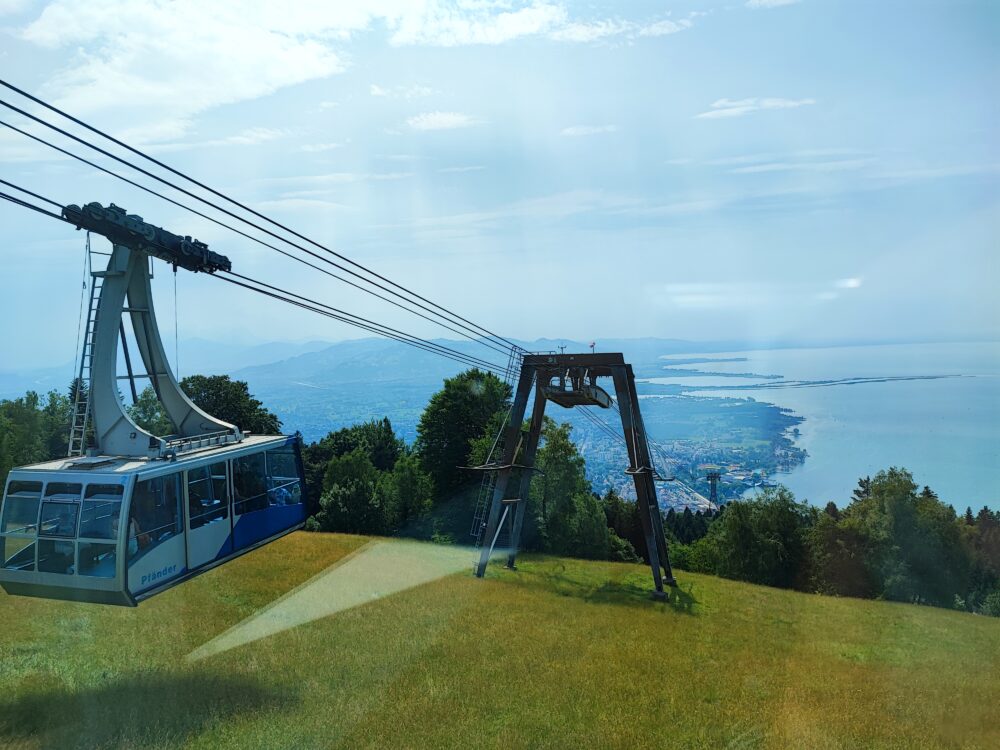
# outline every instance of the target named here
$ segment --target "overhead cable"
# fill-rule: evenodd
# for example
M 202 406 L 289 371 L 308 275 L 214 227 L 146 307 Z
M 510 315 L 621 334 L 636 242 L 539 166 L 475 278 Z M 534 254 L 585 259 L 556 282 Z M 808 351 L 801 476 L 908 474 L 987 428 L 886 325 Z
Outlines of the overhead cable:
M 232 274 L 251 283 L 246 283 L 218 275 L 212 276 L 236 285 L 323 315 L 371 332 L 458 362 L 467 366 L 471 365 L 498 375 L 504 374 L 500 366 L 431 341 L 420 338 L 354 315 L 264 283 L 238 274 Z M 72 223 L 59 215 L 5 192 L 0 192 L 0 198 L 33 210 L 65 223 Z M 7 181 L 1 181 L 7 185 L 52 205 L 61 206 L 58 202 L 27 190 Z M 270 289 L 251 286 L 251 284 L 259 284 Z
M 0 78 L 0 84 L 13 91 L 162 168 L 242 209 L 372 276 L 441 311 L 436 312 L 413 300 L 406 300 L 443 318 L 442 312 L 453 318 L 452 322 L 467 329 L 466 323 L 478 330 L 477 336 L 484 335 L 517 351 L 525 351 L 515 343 L 481 326 L 374 271 L 361 264 L 222 193 L 89 124 Z M 55 130 L 172 187 L 241 221 L 312 254 L 304 248 L 262 227 L 141 168 L 89 143 L 46 121 L 0 99 L 1 104 L 45 126 Z M 338 264 L 327 261 L 349 273 L 396 296 L 406 299 L 399 294 Z
M 2 120 L 0 125 L 4 126 L 102 172 L 122 181 L 219 226 L 335 279 L 408 312 L 500 353 L 506 355 L 510 353 L 509 349 L 500 347 L 480 338 L 474 338 L 467 333 L 406 306 L 315 264 L 204 213 L 190 206 L 130 179 L 129 178 Z M 47 201 L 57 205 L 62 205 L 51 201 Z

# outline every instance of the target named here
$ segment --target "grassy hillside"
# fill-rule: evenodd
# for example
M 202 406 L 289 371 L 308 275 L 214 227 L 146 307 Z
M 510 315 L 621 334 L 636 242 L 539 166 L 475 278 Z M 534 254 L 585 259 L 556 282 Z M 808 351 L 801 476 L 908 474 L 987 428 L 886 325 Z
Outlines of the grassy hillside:
M 365 561 L 378 560 L 366 538 L 297 533 L 130 610 L 0 597 L 0 746 L 32 748 L 101 747 L 619 747 L 977 747 L 1000 747 L 1000 620 L 916 606 L 809 596 L 681 572 L 682 591 L 667 604 L 647 599 L 647 572 L 640 566 L 526 557 L 516 573 L 495 567 L 484 582 L 473 579 L 466 570 L 387 596 L 372 595 L 413 584 L 413 567 L 373 562 L 369 574 L 359 574 Z

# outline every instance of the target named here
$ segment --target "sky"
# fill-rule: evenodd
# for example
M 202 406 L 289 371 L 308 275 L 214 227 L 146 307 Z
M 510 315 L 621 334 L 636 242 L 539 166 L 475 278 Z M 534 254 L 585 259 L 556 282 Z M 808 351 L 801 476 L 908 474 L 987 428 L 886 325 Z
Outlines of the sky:
M 1000 3 L 961 1 L 764 0 L 588 3 L 407 0 L 325 3 L 0 0 L 0 76 L 338 251 L 497 332 L 522 339 L 654 336 L 699 340 L 832 341 L 995 339 L 1000 337 L 998 238 L 1000 234 L 1000 97 Z M 0 127 L 0 174 L 61 203 L 113 202 L 177 234 L 192 235 L 231 259 L 235 270 L 420 335 L 451 334 Z M 84 237 L 67 226 L 4 202 L 0 205 L 1 371 L 70 362 L 79 312 Z M 336 340 L 360 335 L 343 325 L 183 270 L 176 279 L 177 335 L 221 341 Z M 158 263 L 154 286 L 164 334 L 174 334 L 174 280 L 167 266 Z M 84 149 L 2 107 L 0 119 L 84 153 Z M 4 89 L 0 98 L 33 113 L 40 109 Z

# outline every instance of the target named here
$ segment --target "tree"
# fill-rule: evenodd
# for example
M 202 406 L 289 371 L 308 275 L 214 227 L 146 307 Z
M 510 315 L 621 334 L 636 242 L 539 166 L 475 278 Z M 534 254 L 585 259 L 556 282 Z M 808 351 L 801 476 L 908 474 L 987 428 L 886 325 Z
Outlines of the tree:
M 645 550 L 646 544 L 638 512 L 638 503 L 624 499 L 613 489 L 609 489 L 601 500 L 605 515 L 606 523 L 610 530 L 612 547 L 610 558 L 625 561 L 641 561 L 638 550 Z
M 858 487 L 852 492 L 852 501 L 861 501 L 870 497 L 871 493 L 871 485 L 872 481 L 870 476 L 867 476 L 858 480 Z
M 434 491 L 432 479 L 423 469 L 419 458 L 409 453 L 396 460 L 392 471 L 384 473 L 380 480 L 391 511 L 393 526 L 397 528 L 427 513 L 432 506 Z
M 531 481 L 528 510 L 534 519 L 535 540 L 528 540 L 527 545 L 537 544 L 542 550 L 562 555 L 606 560 L 612 547 L 605 512 L 592 492 L 585 475 L 584 461 L 570 439 L 571 426 L 567 424 L 558 425 L 546 418 L 542 432 L 543 443 L 537 453 L 535 465 L 538 471 Z
M 511 393 L 510 387 L 494 375 L 477 369 L 471 369 L 444 381 L 444 387 L 432 396 L 419 421 L 415 449 L 419 455 L 425 470 L 432 478 L 439 493 L 450 493 L 469 480 L 471 475 L 460 470 L 460 466 L 468 465 L 473 441 L 482 437 L 485 429 L 497 412 L 506 410 Z
M 808 531 L 816 521 L 817 513 L 811 506 L 797 502 L 787 487 L 765 488 L 754 499 L 730 502 L 726 510 L 711 525 L 707 535 L 692 546 L 709 569 L 721 576 L 784 588 L 805 587 L 809 560 Z
M 10 468 L 66 456 L 70 422 L 71 400 L 56 391 L 49 391 L 44 398 L 32 390 L 21 397 L 11 400 L 0 400 L 0 487 L 2 487 Z
M 242 431 L 258 434 L 279 434 L 281 429 L 281 423 L 277 416 L 266 409 L 261 402 L 250 394 L 247 383 L 243 381 L 233 381 L 226 375 L 211 376 L 195 375 L 184 378 L 179 385 L 196 405 L 211 416 L 239 427 Z
M 167 415 L 152 386 L 147 386 L 139 395 L 138 400 L 132 405 L 127 407 L 127 411 L 132 420 L 140 427 L 155 436 L 162 437 L 176 432 L 176 428 Z
M 979 610 L 982 614 L 994 617 L 1000 617 L 1000 590 L 996 590 L 987 595 Z
M 859 482 L 854 498 L 839 520 L 818 524 L 812 539 L 815 583 L 818 590 L 849 595 L 874 596 L 903 601 L 922 602 L 948 606 L 968 591 L 970 580 L 970 561 L 967 544 L 954 509 L 944 503 L 927 487 L 919 493 L 910 473 L 901 468 L 891 468 Z
M 303 451 L 303 465 L 308 496 L 315 505 L 309 512 L 316 512 L 318 508 L 318 501 L 324 490 L 323 482 L 330 459 L 341 456 L 360 448 L 366 453 L 378 471 L 392 471 L 397 460 L 406 450 L 404 442 L 396 436 L 388 418 L 384 418 L 344 428 L 331 432 L 321 440 L 306 446 Z
M 378 489 L 379 473 L 363 449 L 357 448 L 351 452 L 331 459 L 328 464 L 323 485 L 324 489 L 319 501 L 320 511 L 310 521 L 309 528 L 316 530 L 363 534 L 382 534 L 387 532 L 391 524 L 391 514 L 386 501 L 386 494 Z

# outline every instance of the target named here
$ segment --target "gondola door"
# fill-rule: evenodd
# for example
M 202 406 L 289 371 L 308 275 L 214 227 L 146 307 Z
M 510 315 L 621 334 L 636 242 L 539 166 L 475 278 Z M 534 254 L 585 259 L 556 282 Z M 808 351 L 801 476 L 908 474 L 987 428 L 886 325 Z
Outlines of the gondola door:
M 232 524 L 230 514 L 230 495 L 227 462 L 221 461 L 217 463 L 188 470 L 186 487 L 187 495 L 187 554 L 189 571 L 232 553 Z

